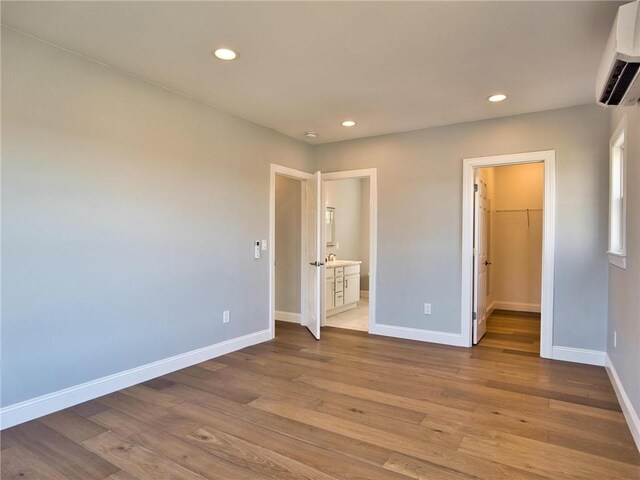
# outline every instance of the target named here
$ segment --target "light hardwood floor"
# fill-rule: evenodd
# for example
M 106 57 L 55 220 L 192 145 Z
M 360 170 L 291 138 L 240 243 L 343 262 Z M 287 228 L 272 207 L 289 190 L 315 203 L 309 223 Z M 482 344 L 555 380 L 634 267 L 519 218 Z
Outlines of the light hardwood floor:
M 539 355 L 540 347 L 540 315 L 535 313 L 512 312 L 503 310 L 495 310 L 487 320 L 487 330 L 478 345 L 482 347 L 491 347 L 523 352 L 528 352 L 536 356 Z
M 276 340 L 209 361 L 2 432 L 2 479 L 221 479 L 513 479 L 640 479 L 640 459 L 603 368 L 545 360 L 510 349 L 487 347 L 465 349 L 380 337 L 342 329 L 324 328 L 322 341 L 315 341 L 303 326 L 278 322 Z

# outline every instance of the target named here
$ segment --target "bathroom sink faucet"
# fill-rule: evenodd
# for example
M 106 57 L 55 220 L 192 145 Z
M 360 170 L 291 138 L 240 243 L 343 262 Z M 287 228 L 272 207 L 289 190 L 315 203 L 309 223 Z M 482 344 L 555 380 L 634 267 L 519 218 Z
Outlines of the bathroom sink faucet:
M 334 253 L 330 253 L 327 258 L 327 261 L 335 261 L 336 259 L 336 255 Z

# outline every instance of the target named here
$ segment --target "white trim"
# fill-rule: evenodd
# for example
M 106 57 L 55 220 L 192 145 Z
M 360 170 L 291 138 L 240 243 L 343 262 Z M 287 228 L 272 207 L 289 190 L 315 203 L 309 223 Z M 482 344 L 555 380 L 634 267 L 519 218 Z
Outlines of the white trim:
M 373 334 L 376 328 L 377 272 L 377 228 L 378 212 L 377 189 L 377 168 L 364 169 L 325 173 L 322 174 L 323 193 L 322 200 L 324 204 L 324 182 L 329 181 L 353 178 L 369 178 L 370 196 L 369 194 L 370 207 L 369 211 L 370 215 L 370 224 L 369 247 L 370 251 L 369 266 L 369 327 L 368 331 Z M 326 320 L 326 313 L 324 307 L 324 290 L 325 282 L 321 282 L 322 286 L 322 293 L 321 297 L 322 307 L 322 325 L 324 325 Z M 326 246 L 323 241 L 323 255 L 326 256 Z
M 269 209 L 269 243 L 270 247 L 268 256 L 269 262 L 269 326 L 271 334 L 271 338 L 275 338 L 275 249 L 276 245 L 275 238 L 275 188 L 276 174 L 303 181 L 309 180 L 313 178 L 312 174 L 271 163 L 270 168 Z M 302 187 L 301 202 L 303 207 L 301 217 L 301 283 L 300 287 L 301 295 L 301 309 L 304 313 L 306 302 L 306 275 L 305 262 L 306 228 L 305 201 L 306 189 L 304 184 Z M 301 315 L 301 323 L 306 325 L 305 315 Z
M 628 425 L 635 442 L 638 450 L 640 451 L 640 419 L 638 414 L 635 410 L 625 389 L 607 352 L 606 357 L 606 370 L 610 379 Z
M 281 311 L 275 311 L 275 319 L 279 321 L 289 322 L 294 323 L 301 324 L 301 315 L 300 313 Z
M 541 304 L 523 303 L 515 302 L 499 301 L 495 301 L 490 306 L 491 310 L 505 310 L 510 311 L 523 312 L 540 313 L 541 309 Z
M 361 298 L 369 298 L 369 291 L 367 290 L 368 291 L 361 290 L 360 293 Z
M 614 252 L 607 252 L 608 256 L 609 263 L 620 268 L 625 269 L 626 269 L 627 258 L 626 255 L 621 254 Z
M 561 346 L 553 346 L 552 352 L 553 354 L 552 359 L 557 360 L 599 366 L 604 366 L 606 353 L 602 351 L 593 350 Z
M 541 319 L 541 345 L 540 356 L 547 358 L 552 358 L 553 332 L 553 301 L 554 267 L 555 213 L 555 150 L 545 151 L 463 159 L 462 245 L 462 260 L 461 329 L 461 334 L 466 346 L 470 347 L 472 343 L 472 321 L 473 229 L 473 193 L 474 169 L 482 167 L 544 162 L 543 249 Z
M 488 305 L 487 309 L 487 313 L 486 314 L 488 318 L 493 312 L 496 309 L 495 304 L 497 302 L 493 301 Z
M 152 379 L 241 349 L 253 345 L 271 340 L 270 329 L 260 331 L 194 350 L 104 377 L 15 404 L 0 408 L 1 429 L 5 429 L 40 417 Z
M 620 251 L 613 251 L 611 243 L 612 198 L 613 168 L 613 151 L 622 136 L 625 147 L 628 139 L 627 128 L 628 121 L 625 113 L 610 138 L 609 147 L 609 205 L 608 214 L 609 218 L 608 227 L 608 244 L 609 262 L 626 270 L 626 248 L 627 226 L 627 161 L 626 148 L 622 149 L 622 184 L 623 199 L 621 207 L 621 247 Z M 624 260 L 612 258 L 612 256 L 624 257 Z
M 369 333 L 379 335 L 419 341 L 455 346 L 463 347 L 467 346 L 464 338 L 459 334 L 427 330 L 383 324 L 370 325 Z

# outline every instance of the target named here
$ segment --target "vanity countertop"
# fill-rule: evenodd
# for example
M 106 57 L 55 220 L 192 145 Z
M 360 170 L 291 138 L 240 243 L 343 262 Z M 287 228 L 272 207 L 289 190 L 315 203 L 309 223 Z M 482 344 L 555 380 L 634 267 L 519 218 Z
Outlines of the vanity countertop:
M 345 266 L 361 264 L 362 263 L 361 261 L 349 260 L 332 260 L 334 261 L 330 261 L 326 262 L 326 267 L 328 268 L 341 267 Z

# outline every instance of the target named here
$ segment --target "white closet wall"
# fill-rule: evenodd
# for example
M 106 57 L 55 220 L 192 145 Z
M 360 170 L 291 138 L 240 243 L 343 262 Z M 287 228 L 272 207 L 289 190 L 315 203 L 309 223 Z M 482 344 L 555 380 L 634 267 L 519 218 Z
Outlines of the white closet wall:
M 526 164 L 491 168 L 485 175 L 488 182 L 491 205 L 490 274 L 488 298 L 495 308 L 525 311 L 539 311 L 541 293 L 543 180 L 544 168 L 542 164 Z

